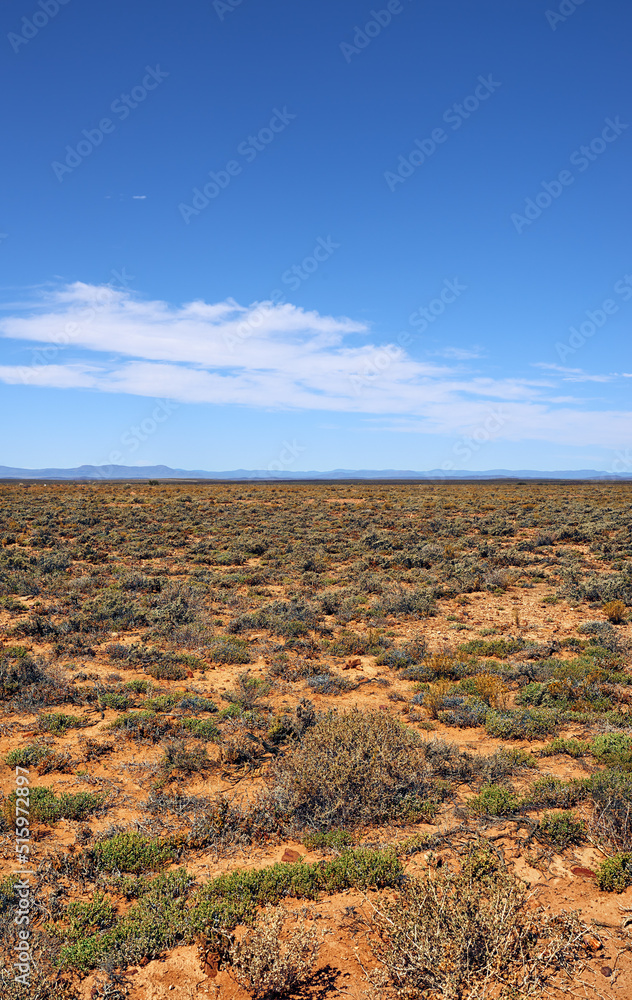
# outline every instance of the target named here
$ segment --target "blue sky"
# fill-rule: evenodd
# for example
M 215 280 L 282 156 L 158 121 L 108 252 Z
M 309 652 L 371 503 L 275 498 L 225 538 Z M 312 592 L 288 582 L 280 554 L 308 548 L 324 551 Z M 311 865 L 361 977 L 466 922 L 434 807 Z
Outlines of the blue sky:
M 464 469 L 509 468 L 632 470 L 630 325 L 632 320 L 629 183 L 632 143 L 628 58 L 632 10 L 627 0 L 476 0 L 391 0 L 386 3 L 190 0 L 183 8 L 158 0 L 83 6 L 75 0 L 18 0 L 2 6 L 0 41 L 5 147 L 0 215 L 0 377 L 3 417 L 13 428 L 4 438 L 0 463 L 27 467 L 164 463 L 178 468 L 299 470 L 340 468 Z

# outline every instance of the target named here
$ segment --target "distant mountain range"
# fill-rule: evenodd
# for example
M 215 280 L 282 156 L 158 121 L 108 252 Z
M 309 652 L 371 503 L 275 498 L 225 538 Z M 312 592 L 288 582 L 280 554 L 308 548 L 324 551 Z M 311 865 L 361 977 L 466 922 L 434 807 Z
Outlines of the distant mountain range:
M 325 472 L 317 471 L 275 471 L 238 469 L 231 471 L 211 471 L 173 469 L 164 465 L 148 466 L 102 466 L 84 465 L 76 468 L 66 469 L 55 468 L 41 469 L 28 469 L 0 466 L 0 479 L 39 480 L 86 480 L 93 481 L 138 479 L 217 480 L 247 481 L 254 480 L 282 481 L 301 480 L 433 480 L 453 479 L 466 480 L 509 479 L 572 480 L 610 480 L 617 481 L 632 480 L 632 474 L 624 476 L 593 470 L 566 470 L 550 471 L 497 469 L 475 472 L 464 470 L 454 470 L 446 471 L 438 469 L 426 471 L 396 470 L 350 470 L 338 469 Z

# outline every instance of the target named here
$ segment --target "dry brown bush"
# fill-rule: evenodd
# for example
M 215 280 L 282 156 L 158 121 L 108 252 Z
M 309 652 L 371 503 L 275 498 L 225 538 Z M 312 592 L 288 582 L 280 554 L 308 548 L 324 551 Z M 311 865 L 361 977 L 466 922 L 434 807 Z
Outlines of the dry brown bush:
M 557 986 L 560 973 L 574 974 L 586 956 L 583 936 L 587 929 L 574 914 L 546 915 L 540 910 L 528 908 L 529 894 L 525 886 L 507 873 L 489 870 L 488 859 L 483 858 L 481 864 L 466 865 L 462 874 L 457 875 L 445 869 L 430 871 L 420 878 L 408 881 L 399 895 L 376 906 L 369 924 L 373 929 L 372 950 L 384 968 L 382 985 L 399 997 L 438 1000 L 466 1000 L 474 998 L 508 996 L 543 996 L 547 987 Z
M 282 908 L 269 906 L 262 911 L 251 930 L 242 942 L 234 942 L 229 951 L 230 973 L 249 993 L 256 1000 L 270 996 L 285 996 L 309 975 L 317 959 L 320 943 L 313 927 L 308 927 L 300 918 L 294 931 L 284 935 L 285 914 Z
M 270 808 L 276 815 L 286 817 L 290 825 L 325 828 L 407 818 L 412 818 L 412 813 L 421 810 L 427 798 L 432 775 L 423 752 L 424 744 L 417 733 L 383 712 L 354 710 L 347 713 L 328 713 L 307 730 L 300 743 L 277 761 L 271 773 L 269 788 Z

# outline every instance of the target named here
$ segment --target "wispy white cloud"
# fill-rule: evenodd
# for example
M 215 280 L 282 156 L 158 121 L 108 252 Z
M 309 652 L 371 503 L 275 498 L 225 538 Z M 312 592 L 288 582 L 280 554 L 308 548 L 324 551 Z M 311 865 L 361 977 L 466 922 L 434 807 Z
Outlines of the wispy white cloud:
M 475 346 L 469 349 L 451 346 L 430 352 L 430 355 L 460 361 L 471 360 L 483 357 L 485 353 L 482 348 Z
M 622 377 L 629 377 L 624 373 L 591 374 L 584 371 L 583 369 L 566 367 L 551 363 L 537 362 L 532 366 L 545 370 L 559 373 L 562 377 L 562 381 L 579 383 L 588 382 L 607 383 Z
M 175 308 L 162 300 L 143 300 L 127 291 L 77 282 L 52 291 L 43 289 L 28 309 L 17 309 L 0 322 L 0 335 L 18 342 L 44 345 L 31 365 L 0 365 L 1 382 L 166 398 L 192 403 L 355 413 L 391 429 L 446 434 L 471 434 L 494 419 L 494 437 L 512 440 L 534 439 L 564 444 L 627 446 L 632 415 L 627 411 L 597 410 L 579 399 L 555 392 L 557 381 L 606 381 L 616 376 L 590 376 L 580 370 L 540 363 L 546 378 L 495 378 L 465 371 L 458 347 L 443 352 L 458 365 L 412 359 L 400 347 L 375 343 L 366 324 L 346 317 L 331 317 L 289 304 L 257 303 L 244 307 L 231 299 L 217 303 L 195 301 Z

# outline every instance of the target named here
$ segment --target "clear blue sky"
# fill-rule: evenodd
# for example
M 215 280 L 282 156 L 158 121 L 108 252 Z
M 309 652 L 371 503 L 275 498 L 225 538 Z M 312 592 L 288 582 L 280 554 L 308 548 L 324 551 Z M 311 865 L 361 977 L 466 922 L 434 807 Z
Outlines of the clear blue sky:
M 35 467 L 117 462 L 208 469 L 455 468 L 632 469 L 630 324 L 632 319 L 630 172 L 632 143 L 629 54 L 632 8 L 627 0 L 476 0 L 391 0 L 391 4 L 332 0 L 148 3 L 13 0 L 2 5 L 0 35 L 4 145 L 0 224 L 0 377 L 3 417 L 14 428 L 4 436 L 0 464 Z

